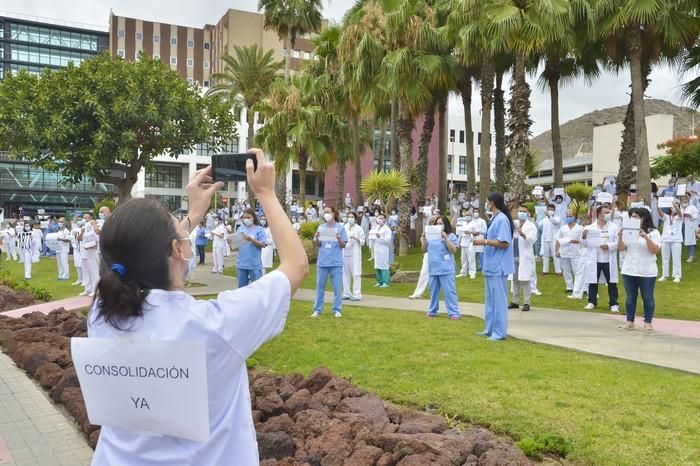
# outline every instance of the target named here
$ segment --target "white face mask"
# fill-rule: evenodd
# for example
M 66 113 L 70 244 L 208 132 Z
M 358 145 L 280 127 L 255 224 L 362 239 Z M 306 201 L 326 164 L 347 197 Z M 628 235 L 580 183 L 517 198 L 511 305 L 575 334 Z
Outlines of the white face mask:
M 381 219 L 377 219 L 377 224 L 381 226 L 384 225 L 385 220 L 383 218 Z
M 325 213 L 323 217 L 326 222 L 329 223 L 333 220 L 333 215 L 329 213 Z
M 253 226 L 253 220 L 249 218 L 245 218 L 244 220 L 243 218 L 243 222 L 245 226 L 250 227 L 252 224 Z
M 347 220 L 347 223 L 350 225 L 354 225 L 355 223 L 355 219 L 353 217 L 349 217 Z
M 473 217 L 477 219 L 480 218 L 480 214 L 479 212 L 475 212 L 473 215 Z

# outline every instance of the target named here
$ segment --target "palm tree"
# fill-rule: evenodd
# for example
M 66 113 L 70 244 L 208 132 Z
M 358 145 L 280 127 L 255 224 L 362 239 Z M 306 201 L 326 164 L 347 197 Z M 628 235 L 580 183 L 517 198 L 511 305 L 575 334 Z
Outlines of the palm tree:
M 472 107 L 472 89 L 473 83 L 478 71 L 478 67 L 469 67 L 460 59 L 457 81 L 457 88 L 460 94 L 464 111 L 465 132 L 466 152 L 467 178 L 467 193 L 475 192 L 476 188 L 476 181 L 474 167 L 475 167 L 474 134 L 472 124 L 471 105 Z
M 694 45 L 683 52 L 681 70 L 686 73 L 700 69 L 700 39 L 694 44 Z M 682 90 L 683 96 L 690 104 L 693 108 L 700 108 L 700 75 L 691 79 L 683 85 Z
M 494 59 L 495 67 L 495 84 L 493 92 L 493 102 L 495 149 L 495 181 L 496 189 L 505 193 L 508 189 L 508 181 L 510 176 L 509 165 L 506 158 L 506 130 L 505 117 L 506 112 L 505 105 L 505 93 L 503 89 L 503 76 L 513 67 L 513 55 L 509 53 L 501 53 Z
M 595 5 L 594 13 L 601 37 L 608 39 L 624 38 L 625 54 L 629 64 L 632 94 L 632 104 L 637 175 L 636 181 L 638 198 L 650 203 L 651 179 L 644 106 L 644 54 L 651 51 L 645 49 L 645 43 L 659 50 L 677 47 L 679 51 L 683 47 L 690 47 L 696 41 L 700 25 L 700 20 L 697 15 L 697 2 L 693 0 L 599 0 Z

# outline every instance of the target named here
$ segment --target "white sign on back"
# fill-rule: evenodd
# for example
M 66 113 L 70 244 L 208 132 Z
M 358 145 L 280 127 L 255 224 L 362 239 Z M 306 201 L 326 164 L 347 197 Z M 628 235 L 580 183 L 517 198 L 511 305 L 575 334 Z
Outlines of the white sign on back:
M 670 196 L 665 196 L 658 199 L 658 208 L 668 208 L 672 207 L 674 202 L 675 198 Z
M 564 188 L 554 188 L 553 193 L 554 197 L 555 196 L 561 195 L 562 197 L 565 195 L 565 191 Z
M 124 338 L 107 339 L 95 338 L 71 338 L 72 358 L 80 383 L 89 419 L 92 424 L 112 426 L 147 435 L 168 435 L 201 442 L 209 440 L 209 417 L 205 349 L 203 341 L 135 341 Z
M 687 184 L 679 184 L 677 185 L 676 196 L 680 197 L 685 195 L 687 190 Z
M 599 204 L 612 203 L 613 201 L 613 197 L 610 193 L 604 192 L 600 192 L 597 196 L 596 200 Z

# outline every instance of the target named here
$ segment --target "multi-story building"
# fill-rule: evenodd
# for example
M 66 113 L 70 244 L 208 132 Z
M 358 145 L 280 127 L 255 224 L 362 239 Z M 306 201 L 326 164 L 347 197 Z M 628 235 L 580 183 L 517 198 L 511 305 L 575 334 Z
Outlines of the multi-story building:
M 38 73 L 45 68 L 60 69 L 72 62 L 77 65 L 108 48 L 108 32 L 96 26 L 50 20 L 42 18 L 15 15 L 11 17 L 0 16 L 0 79 L 9 74 L 25 70 L 31 73 Z M 76 185 L 69 185 L 57 174 L 33 167 L 27 162 L 15 160 L 8 153 L 3 152 L 0 140 L 0 207 L 4 208 L 6 217 L 12 217 L 22 207 L 24 211 L 31 213 L 42 207 L 48 212 L 63 213 L 67 210 L 91 208 L 101 199 L 112 192 L 111 186 L 86 180 Z

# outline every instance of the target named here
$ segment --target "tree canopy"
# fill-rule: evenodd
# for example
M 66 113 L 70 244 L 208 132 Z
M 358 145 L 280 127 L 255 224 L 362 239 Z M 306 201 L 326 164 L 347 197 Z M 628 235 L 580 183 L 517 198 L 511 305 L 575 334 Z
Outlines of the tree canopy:
M 668 156 L 657 157 L 652 164 L 652 176 L 657 177 L 679 174 L 680 175 L 700 175 L 700 128 L 696 130 L 696 136 L 679 138 L 664 143 L 660 147 L 667 149 Z
M 76 183 L 84 179 L 114 184 L 118 190 L 120 200 L 128 199 L 141 169 L 150 165 L 156 156 L 171 154 L 176 155 L 192 151 L 196 143 L 208 143 L 214 150 L 236 136 L 235 120 L 228 103 L 218 98 L 204 98 L 196 87 L 188 84 L 161 62 L 144 57 L 134 63 L 102 54 L 75 67 L 71 64 L 65 69 L 54 71 L 46 69 L 38 76 L 22 72 L 16 75 L 8 75 L 0 85 L 0 138 L 3 148 L 15 156 L 47 170 L 59 172 L 69 182 Z

